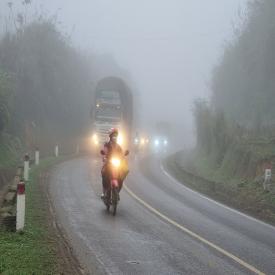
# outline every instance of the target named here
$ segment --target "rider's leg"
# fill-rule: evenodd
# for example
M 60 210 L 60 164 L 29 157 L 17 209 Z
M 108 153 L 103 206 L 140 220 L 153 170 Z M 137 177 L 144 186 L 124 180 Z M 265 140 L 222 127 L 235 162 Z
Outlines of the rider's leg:
M 104 194 L 107 188 L 106 180 L 106 176 L 102 175 L 102 189 Z
M 130 171 L 125 172 L 124 174 L 120 175 L 120 178 L 118 184 L 119 182 L 119 187 L 118 191 L 120 192 L 123 186 L 123 183 L 129 172 Z
M 102 188 L 103 192 L 101 196 L 103 198 L 105 197 L 108 187 L 108 178 L 107 167 L 105 166 L 104 165 L 101 171 L 102 179 Z
M 123 180 L 119 180 L 118 183 L 119 184 L 118 188 L 118 192 L 120 192 L 123 186 Z
M 118 200 L 120 200 L 120 195 L 119 194 L 123 186 L 123 180 L 120 179 L 118 182 Z

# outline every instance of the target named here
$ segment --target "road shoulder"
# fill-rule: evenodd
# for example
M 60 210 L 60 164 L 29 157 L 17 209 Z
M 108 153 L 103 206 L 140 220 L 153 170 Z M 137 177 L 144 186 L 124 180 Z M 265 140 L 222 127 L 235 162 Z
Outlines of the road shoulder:
M 82 267 L 74 253 L 73 249 L 64 231 L 58 222 L 55 210 L 51 199 L 49 193 L 50 175 L 57 165 L 66 160 L 58 162 L 44 170 L 40 175 L 39 180 L 39 185 L 42 191 L 45 195 L 44 197 L 47 205 L 48 213 L 48 222 L 51 226 L 49 231 L 55 242 L 56 247 L 57 265 L 58 274 L 74 275 L 74 274 L 78 275 L 88 274 L 84 267 Z
M 260 200 L 259 194 L 253 191 L 259 189 L 258 186 L 251 188 L 246 187 L 248 186 L 242 186 L 232 189 L 231 190 L 230 186 L 223 183 L 214 182 L 203 178 L 188 171 L 177 162 L 177 155 L 173 155 L 163 160 L 162 164 L 165 171 L 173 177 L 180 183 L 216 201 L 238 210 L 255 218 L 275 226 L 275 209 L 261 200 Z M 253 192 L 255 193 L 253 196 Z

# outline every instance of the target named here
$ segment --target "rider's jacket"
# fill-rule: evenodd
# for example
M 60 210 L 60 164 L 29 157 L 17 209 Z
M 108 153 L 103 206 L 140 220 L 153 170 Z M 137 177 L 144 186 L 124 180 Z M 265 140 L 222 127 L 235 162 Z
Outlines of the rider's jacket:
M 105 154 L 104 155 L 103 162 L 105 163 L 109 160 L 112 155 L 117 155 L 115 156 L 122 157 L 123 155 L 123 151 L 120 145 L 114 142 L 110 141 L 104 144 L 104 146 L 103 150 Z

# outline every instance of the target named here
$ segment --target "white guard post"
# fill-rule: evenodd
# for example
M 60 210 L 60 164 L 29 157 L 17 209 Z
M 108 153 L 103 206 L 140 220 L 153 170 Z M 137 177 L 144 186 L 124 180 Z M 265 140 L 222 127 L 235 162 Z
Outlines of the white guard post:
M 271 180 L 271 174 L 272 176 L 271 172 L 271 169 L 265 169 L 265 181 L 267 181 Z
M 268 189 L 270 189 L 272 174 L 272 170 L 270 169 L 265 169 L 265 176 L 263 186 L 264 190 L 266 190 L 271 191 Z
M 25 223 L 25 185 L 23 181 L 20 181 L 17 186 L 17 202 L 16 221 L 16 231 L 21 231 L 24 229 Z
M 36 149 L 35 154 L 35 165 L 39 165 L 40 157 L 40 153 L 38 149 Z
M 58 157 L 59 155 L 59 148 L 57 144 L 55 147 L 55 157 Z
M 24 158 L 24 178 L 25 182 L 29 180 L 29 156 L 26 154 Z

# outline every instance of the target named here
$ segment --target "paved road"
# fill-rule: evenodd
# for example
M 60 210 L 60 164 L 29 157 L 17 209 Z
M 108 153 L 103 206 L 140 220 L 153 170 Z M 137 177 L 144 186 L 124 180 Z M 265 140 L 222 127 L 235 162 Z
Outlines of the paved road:
M 107 214 L 99 197 L 101 192 L 100 169 L 100 160 L 89 158 L 84 158 L 68 161 L 57 166 L 52 173 L 50 181 L 50 192 L 56 212 L 57 218 L 71 242 L 75 252 L 82 263 L 86 267 L 90 274 L 258 274 L 275 274 L 275 228 L 253 219 L 214 202 L 190 190 L 177 182 L 163 171 L 159 160 L 153 157 L 139 161 L 132 161 L 131 166 L 131 171 L 121 195 L 121 200 L 116 217 Z

